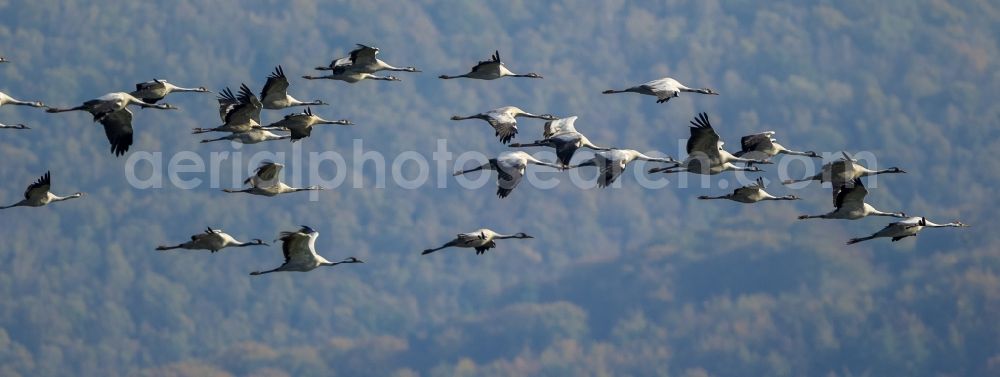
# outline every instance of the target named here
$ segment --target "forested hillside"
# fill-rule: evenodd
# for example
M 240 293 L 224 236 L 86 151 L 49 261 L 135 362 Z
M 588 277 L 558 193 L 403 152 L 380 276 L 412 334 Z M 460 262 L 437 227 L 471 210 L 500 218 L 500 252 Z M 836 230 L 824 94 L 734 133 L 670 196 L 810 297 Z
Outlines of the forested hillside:
M 0 107 L 0 124 L 26 123 L 31 130 L 0 130 L 0 205 L 17 202 L 28 184 L 49 169 L 56 193 L 86 192 L 83 198 L 40 208 L 0 210 L 0 376 L 1000 376 L 1000 233 L 995 231 L 1000 162 L 982 158 L 1000 149 L 1000 4 L 985 0 L 791 1 L 412 1 L 0 1 L 0 57 L 0 92 L 57 106 L 69 106 L 155 78 L 218 91 L 245 83 L 257 91 L 276 64 L 284 66 L 295 98 L 330 102 L 311 109 L 327 119 L 352 119 L 356 126 L 318 128 L 308 139 L 239 146 L 226 142 L 202 144 L 191 128 L 221 125 L 213 94 L 182 93 L 167 98 L 177 111 L 135 110 L 135 143 L 125 158 L 111 155 L 103 130 L 85 113 L 51 114 L 21 105 Z M 817 183 L 794 189 L 781 186 L 778 164 L 764 167 L 769 192 L 803 197 L 803 201 L 748 204 L 698 200 L 697 195 L 724 195 L 737 185 L 732 172 L 708 178 L 673 176 L 664 188 L 648 188 L 635 178 L 656 164 L 633 163 L 615 188 L 579 188 L 563 172 L 540 173 L 562 181 L 551 189 L 523 184 L 506 199 L 498 199 L 491 181 L 478 189 L 464 189 L 450 174 L 461 166 L 429 164 L 430 182 L 405 188 L 370 160 L 355 169 L 360 152 L 379 152 L 389 165 L 404 152 L 415 151 L 429 160 L 441 141 L 455 157 L 471 150 L 492 155 L 507 150 L 484 122 L 448 120 L 505 105 L 579 119 L 575 125 L 595 143 L 681 157 L 690 119 L 705 110 L 731 151 L 743 135 L 772 129 L 786 146 L 829 153 L 871 153 L 880 167 L 901 166 L 907 173 L 880 177 L 867 199 L 877 207 L 946 222 L 958 219 L 973 226 L 963 229 L 932 229 L 898 242 L 881 239 L 846 247 L 845 240 L 881 230 L 891 219 L 797 220 L 797 215 L 830 211 L 830 189 Z M 257 164 L 248 158 L 260 151 L 284 152 L 286 178 L 308 177 L 309 152 L 336 151 L 344 156 L 348 170 L 324 162 L 317 170 L 325 178 L 344 173 L 345 183 L 325 192 L 268 198 L 223 193 L 218 189 L 237 186 Z M 181 173 L 206 183 L 189 190 L 165 182 L 161 188 L 138 189 L 128 183 L 127 157 L 144 152 L 161 154 L 164 178 L 169 160 L 186 150 L 206 159 L 214 152 L 241 152 L 245 158 L 220 164 L 217 185 L 208 185 L 213 173 Z M 298 77 L 350 51 L 357 42 L 376 45 L 388 64 L 418 67 L 423 73 L 394 72 L 401 82 L 308 81 Z M 277 234 L 301 223 L 320 231 L 316 249 L 332 260 L 354 255 L 367 263 L 253 277 L 247 273 L 281 264 Z M 242 239 L 262 238 L 272 246 L 222 250 L 159 252 L 154 247 L 183 241 L 210 225 Z M 469 249 L 449 249 L 421 257 L 419 252 L 479 227 L 535 235 L 531 240 L 505 240 L 481 257 Z M 659 105 L 651 96 L 600 93 L 666 76 L 722 93 L 718 97 L 688 93 Z M 498 48 L 511 71 L 540 73 L 545 79 L 439 80 L 438 74 L 461 74 Z M 541 137 L 542 120 L 521 119 L 517 142 Z M 409 180 L 421 173 L 412 162 L 398 172 Z M 264 110 L 264 123 L 293 111 Z M 147 162 L 135 168 L 142 179 L 156 172 Z M 787 169 L 795 177 L 806 174 L 800 162 Z M 593 183 L 594 168 L 579 173 Z

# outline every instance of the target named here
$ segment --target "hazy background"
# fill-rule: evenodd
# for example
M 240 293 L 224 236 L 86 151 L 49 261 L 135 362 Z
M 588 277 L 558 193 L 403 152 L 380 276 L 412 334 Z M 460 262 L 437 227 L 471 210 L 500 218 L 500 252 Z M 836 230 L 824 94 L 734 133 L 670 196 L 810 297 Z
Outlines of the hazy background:
M 687 121 L 706 110 L 732 150 L 743 134 L 773 129 L 789 147 L 821 151 L 871 151 L 883 167 L 898 165 L 910 173 L 882 178 L 867 200 L 882 210 L 901 210 L 939 222 L 961 219 L 973 228 L 928 231 L 895 244 L 885 239 L 845 247 L 846 239 L 872 233 L 889 222 L 882 217 L 854 221 L 796 220 L 796 215 L 829 211 L 830 193 L 817 185 L 793 192 L 776 184 L 773 171 L 765 173 L 775 194 L 795 193 L 804 201 L 748 204 L 697 201 L 697 194 L 723 195 L 714 176 L 712 189 L 643 189 L 629 174 L 620 188 L 581 190 L 567 183 L 549 191 L 523 186 L 501 201 L 490 186 L 477 190 L 435 187 L 375 189 L 371 165 L 313 203 L 304 194 L 270 198 L 221 194 L 216 188 L 135 190 L 124 179 L 125 158 L 113 158 L 102 130 L 84 113 L 49 115 L 38 109 L 9 106 L 0 109 L 0 123 L 28 123 L 32 131 L 0 131 L 0 204 L 18 201 L 26 185 L 51 168 L 55 193 L 87 192 L 88 197 L 40 209 L 16 208 L 0 212 L 0 375 L 297 376 L 403 376 L 582 375 L 609 376 L 1000 376 L 1000 234 L 995 229 L 1000 161 L 982 158 L 1000 149 L 999 5 L 990 1 L 605 1 L 401 2 L 225 1 L 113 2 L 0 0 L 0 53 L 14 62 L 0 66 L 0 92 L 64 107 L 156 77 L 184 86 L 260 88 L 273 66 L 283 64 L 295 97 L 333 103 L 313 110 L 326 118 L 355 120 L 354 128 L 322 128 L 300 144 L 304 151 L 350 151 L 354 138 L 390 157 L 406 150 L 433 152 L 438 139 L 447 139 L 452 152 L 505 150 L 482 121 L 452 122 L 447 118 L 510 104 L 534 112 L 581 116 L 577 124 L 595 143 L 677 154 L 678 139 L 687 137 Z M 209 226 L 224 228 L 240 239 L 267 239 L 306 223 L 321 232 L 316 247 L 331 260 L 354 255 L 368 264 L 250 278 L 248 272 L 281 264 L 280 246 L 220 251 L 155 253 L 154 246 L 179 242 Z M 189 129 L 220 124 L 213 95 L 180 94 L 168 99 L 181 111 L 137 110 L 134 152 L 227 151 L 230 143 L 199 144 Z M 423 74 L 400 73 L 403 82 L 308 82 L 297 77 L 348 52 L 355 43 L 372 43 L 389 64 L 422 68 Z M 484 256 L 456 248 L 421 257 L 419 251 L 481 226 L 536 235 L 535 240 L 503 242 Z M 599 94 L 667 75 L 723 93 L 718 97 L 690 94 L 659 106 L 651 96 Z M 541 73 L 545 80 L 441 81 L 436 75 L 462 73 L 498 48 L 512 71 Z M 241 152 L 291 151 L 291 142 L 242 146 Z M 541 121 L 525 120 L 516 141 L 540 137 Z M 246 176 L 224 163 L 223 181 Z M 291 111 L 264 111 L 265 122 Z

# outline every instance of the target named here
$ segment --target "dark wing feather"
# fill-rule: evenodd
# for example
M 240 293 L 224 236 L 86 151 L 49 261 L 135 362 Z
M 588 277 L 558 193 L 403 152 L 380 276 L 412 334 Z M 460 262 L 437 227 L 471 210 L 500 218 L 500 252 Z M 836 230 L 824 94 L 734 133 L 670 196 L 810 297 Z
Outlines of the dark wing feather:
M 845 200 L 850 196 L 857 195 L 861 195 L 862 199 L 867 195 L 867 191 L 859 177 L 850 182 L 847 182 L 837 186 L 834 188 L 833 193 L 834 204 L 835 208 L 841 208 L 843 205 Z
M 103 102 L 97 99 L 94 99 L 86 101 L 80 106 L 93 115 L 93 121 L 97 122 L 109 112 L 105 111 L 98 111 L 97 107 Z
M 764 188 L 763 177 L 758 177 L 755 182 L 738 188 L 733 191 L 733 195 L 738 196 L 742 194 L 749 196 L 754 194 L 758 190 L 763 190 Z
M 499 64 L 500 62 L 499 52 L 498 50 L 492 55 L 490 60 L 479 61 L 472 69 L 473 73 L 477 71 L 485 66 L 492 64 Z
M 514 178 L 498 164 L 497 159 L 493 159 L 489 159 L 488 162 L 490 166 L 490 169 L 495 170 L 497 173 L 499 178 L 506 180 L 510 180 Z
M 293 128 L 287 128 L 290 132 L 290 140 L 293 142 L 311 136 L 311 132 L 313 127 L 297 127 Z
M 332 70 L 334 70 L 341 67 L 349 66 L 352 64 L 352 60 L 349 56 L 344 58 L 339 58 L 332 60 L 328 67 Z
M 456 235 L 456 239 L 448 243 L 454 243 L 454 245 L 463 244 L 474 241 L 477 237 L 481 239 L 484 238 L 481 234 L 467 233 L 461 233 Z
M 260 112 L 262 105 L 258 99 L 246 84 L 241 84 L 240 90 L 237 99 L 238 103 L 230 108 L 223 120 L 227 124 L 242 124 L 249 123 L 249 119 L 260 123 Z
M 278 175 L 282 168 L 282 166 L 272 161 L 262 161 L 260 165 L 255 170 L 254 175 L 244 180 L 243 184 L 248 184 L 257 178 L 259 183 L 261 181 L 266 182 L 273 181 Z
M 687 153 L 690 154 L 696 151 L 700 151 L 704 152 L 717 150 L 720 137 L 715 131 L 710 122 L 706 113 L 702 112 L 694 120 L 690 122 L 692 125 L 689 129 L 691 135 L 686 145 Z
M 766 148 L 771 142 L 771 137 L 764 133 L 759 133 L 761 134 L 748 135 L 741 138 L 741 152 L 745 153 L 747 152 L 761 150 Z
M 284 259 L 284 263 L 288 263 L 291 257 L 293 242 L 290 242 L 299 236 L 299 232 L 292 232 L 284 231 L 280 233 L 279 241 L 282 241 L 282 248 Z
M 496 245 L 495 241 L 492 240 L 482 246 L 476 247 L 475 246 L 476 254 L 479 255 L 483 254 L 488 250 L 494 248 Z
M 298 260 L 312 258 L 315 254 L 312 250 L 313 235 L 309 234 L 314 232 L 311 228 L 303 227 L 299 231 L 291 232 L 286 231 L 280 233 L 280 239 L 282 242 L 282 249 L 285 259 L 286 264 L 294 258 Z
M 497 196 L 500 198 L 506 198 L 517 186 L 520 180 L 514 181 L 510 175 L 506 175 L 504 176 L 498 176 L 497 181 Z
M 289 84 L 281 66 L 279 64 L 269 76 L 261 92 L 260 97 L 266 101 L 269 101 L 273 96 L 283 97 L 287 95 L 287 89 Z
M 121 156 L 126 153 L 133 142 L 133 129 L 132 125 L 133 115 L 129 109 L 125 108 L 124 109 L 110 113 L 101 118 L 99 122 L 103 125 L 107 138 L 111 145 L 111 152 L 117 156 Z
M 568 165 L 579 146 L 580 134 L 576 134 L 574 135 L 562 135 L 552 140 L 557 140 L 556 149 L 557 159 L 564 165 Z
M 166 93 L 164 82 L 158 79 L 153 80 L 136 84 L 136 92 L 129 93 L 147 103 L 154 104 L 163 99 L 165 96 L 158 96 L 157 90 L 163 91 L 161 93 Z
M 227 87 L 218 95 L 217 99 L 219 106 L 219 111 L 220 119 L 224 122 L 226 121 L 227 115 L 232 109 L 240 103 L 239 101 L 231 91 L 231 89 Z
M 513 190 L 513 188 L 504 188 L 502 185 L 504 181 L 500 179 L 498 179 L 498 183 L 497 194 L 498 198 L 506 198 Z
M 361 51 L 365 49 L 365 46 L 358 44 L 358 48 L 357 48 L 353 50 L 349 53 L 349 57 L 352 64 L 356 63 L 359 55 Z
M 517 135 L 518 131 L 516 123 L 499 123 L 494 126 L 496 131 L 496 135 L 500 140 L 503 144 L 507 144 Z
M 24 197 L 27 201 L 30 198 L 32 191 L 37 190 L 44 190 L 44 192 L 48 192 L 51 185 L 50 172 L 48 171 L 33 183 L 28 186 L 24 193 Z
M 620 165 L 607 162 L 602 166 L 601 170 L 601 174 L 598 181 L 598 186 L 602 188 L 610 186 L 621 174 L 623 170 Z
M 242 83 L 240 89 L 239 94 L 237 98 L 241 103 L 248 103 L 255 104 L 255 103 L 259 104 L 259 97 L 255 96 L 249 87 L 244 83 Z
M 358 48 L 355 49 L 350 52 L 350 59 L 352 64 L 356 64 L 360 61 L 366 64 L 375 61 L 375 56 L 378 52 L 377 48 L 372 47 L 361 44 L 357 44 Z

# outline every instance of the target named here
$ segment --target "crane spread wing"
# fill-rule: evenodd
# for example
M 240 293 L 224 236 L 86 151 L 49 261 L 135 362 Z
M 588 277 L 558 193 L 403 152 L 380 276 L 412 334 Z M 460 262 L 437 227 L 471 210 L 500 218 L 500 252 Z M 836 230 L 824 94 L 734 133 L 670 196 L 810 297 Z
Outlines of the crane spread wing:
M 230 88 L 227 87 L 218 94 L 217 99 L 219 106 L 219 113 L 220 119 L 224 122 L 226 121 L 227 115 L 234 107 L 240 104 L 240 102 L 232 92 Z
M 740 141 L 741 150 L 734 153 L 734 156 L 755 159 L 766 159 L 772 157 L 767 151 L 772 150 L 774 141 L 773 137 L 774 131 L 765 131 L 767 132 L 743 136 Z
M 282 240 L 282 249 L 285 259 L 284 263 L 298 263 L 309 260 L 313 257 L 313 253 L 310 248 L 314 241 L 314 237 L 299 230 L 294 232 L 281 232 L 279 240 Z
M 624 170 L 619 163 L 605 159 L 600 169 L 600 176 L 598 182 L 598 186 L 603 188 L 612 185 L 623 172 Z
M 268 102 L 284 99 L 287 95 L 287 89 L 289 84 L 281 66 L 279 64 L 275 69 L 268 77 L 266 82 L 261 92 L 260 97 L 263 101 Z
M 774 131 L 767 131 L 765 132 L 741 137 L 741 152 L 760 151 L 768 149 L 772 147 L 774 139 L 773 140 Z
M 575 131 L 570 133 L 566 133 L 558 134 L 550 139 L 555 145 L 557 158 L 562 165 L 567 165 L 571 162 L 572 158 L 579 146 L 583 135 Z
M 311 135 L 312 127 L 306 126 L 300 127 L 290 127 L 286 128 L 290 131 L 290 141 L 294 142 L 300 139 L 308 137 Z
M 496 244 L 494 240 L 490 240 L 490 241 L 481 246 L 475 247 L 476 253 L 478 255 L 484 254 L 487 250 L 494 248 Z
M 914 227 L 920 226 L 924 226 L 923 219 L 920 217 L 912 217 L 888 224 L 883 229 L 875 234 L 883 233 L 894 230 L 897 231 L 904 231 Z
M 575 122 L 578 117 L 576 116 L 570 116 L 570 117 L 549 121 L 544 124 L 543 138 L 549 138 L 561 133 L 572 132 L 578 132 L 575 128 Z
M 472 232 L 470 233 L 461 233 L 456 235 L 456 241 L 458 241 L 460 245 L 466 245 L 473 242 L 476 242 L 483 239 L 480 232 Z
M 259 124 L 260 116 L 260 112 L 263 106 L 258 98 L 253 93 L 247 85 L 241 84 L 239 95 L 235 97 L 238 103 L 230 108 L 227 112 L 224 121 L 227 125 L 233 125 L 235 126 L 249 124 L 253 121 Z M 223 101 L 220 100 L 220 107 Z
M 492 125 L 495 130 L 495 136 L 498 137 L 503 144 L 507 144 L 517 135 L 518 131 L 516 122 L 507 122 L 503 123 L 497 123 Z
M 133 129 L 132 125 L 133 115 L 131 111 L 124 107 L 123 109 L 107 114 L 99 120 L 103 127 L 108 140 L 111 145 L 111 150 L 116 156 L 120 156 L 126 153 L 133 142 Z
M 849 160 L 841 159 L 829 163 L 830 178 L 829 179 L 833 180 L 837 180 L 845 177 L 850 169 L 853 168 L 853 162 Z
M 328 67 L 333 75 L 340 75 L 346 73 L 353 65 L 350 57 L 346 57 L 333 60 Z
M 734 190 L 733 195 L 736 196 L 752 196 L 757 193 L 758 190 L 763 190 L 764 188 L 763 177 L 758 177 L 755 182 L 738 188 Z
M 472 72 L 477 72 L 481 70 L 491 69 L 495 69 L 500 66 L 501 62 L 498 49 L 492 56 L 490 60 L 479 61 L 472 69 Z
M 210 239 L 214 237 L 218 237 L 223 231 L 220 229 L 213 229 L 208 226 L 203 233 L 196 234 L 191 236 L 191 241 L 201 241 Z
M 689 155 L 698 152 L 703 153 L 710 157 L 716 157 L 719 155 L 720 141 L 720 137 L 715 131 L 710 122 L 706 113 L 700 113 L 695 120 L 690 122 L 693 125 L 689 128 L 690 132 L 690 137 L 686 145 L 686 150 Z
M 147 103 L 154 104 L 163 99 L 167 93 L 166 88 L 166 84 L 165 80 L 155 79 L 153 80 L 136 84 L 136 90 L 130 94 L 138 98 Z
M 498 175 L 497 183 L 498 187 L 497 194 L 498 198 L 506 198 L 515 189 L 522 179 L 524 171 L 526 167 L 526 162 L 522 159 L 514 157 L 508 158 L 498 158 L 496 162 Z
M 355 49 L 350 52 L 350 60 L 352 64 L 360 64 L 364 65 L 374 63 L 376 58 L 375 58 L 379 51 L 379 49 L 374 47 L 368 46 L 361 44 L 357 44 L 358 48 Z
M 272 180 L 276 178 L 283 167 L 283 165 L 278 163 L 270 162 L 269 161 L 263 163 L 257 168 L 256 172 L 256 176 L 262 179 L 267 180 Z
M 274 124 L 274 126 L 281 126 L 290 131 L 291 141 L 293 142 L 311 135 L 312 127 L 313 124 L 307 119 L 313 116 L 311 109 L 307 107 L 303 112 L 299 113 L 288 114 L 280 121 Z
M 515 137 L 518 132 L 516 118 L 502 108 L 500 109 L 492 110 L 486 113 L 488 119 L 488 123 L 495 129 L 495 134 L 503 144 L 507 144 Z
M 30 200 L 34 198 L 39 198 L 46 195 L 49 191 L 51 184 L 50 172 L 48 171 L 33 183 L 28 186 L 24 193 L 24 197 L 26 200 Z
M 248 178 L 244 181 L 244 184 L 250 184 L 254 187 L 263 188 L 270 187 L 277 184 L 279 174 L 284 165 L 269 161 L 263 161 L 255 171 L 255 175 Z
M 163 84 L 159 84 L 158 81 L 154 80 L 153 81 L 149 81 L 135 84 L 136 90 L 136 91 L 140 91 L 144 90 L 151 89 L 157 85 L 158 83 L 161 87 L 162 85 Z
M 836 186 L 833 191 L 834 206 L 837 208 L 841 208 L 846 203 L 854 202 L 855 203 L 863 203 L 868 192 L 860 179 L 856 178 L 851 182 L 846 183 Z

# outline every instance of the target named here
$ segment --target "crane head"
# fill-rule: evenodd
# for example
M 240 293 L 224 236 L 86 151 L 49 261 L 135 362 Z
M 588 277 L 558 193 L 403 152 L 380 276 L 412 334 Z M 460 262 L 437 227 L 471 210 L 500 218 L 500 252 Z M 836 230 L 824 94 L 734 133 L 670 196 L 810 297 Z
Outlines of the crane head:
M 357 263 L 363 263 L 365 262 L 361 260 L 354 257 L 349 257 L 345 259 L 335 264 Z

